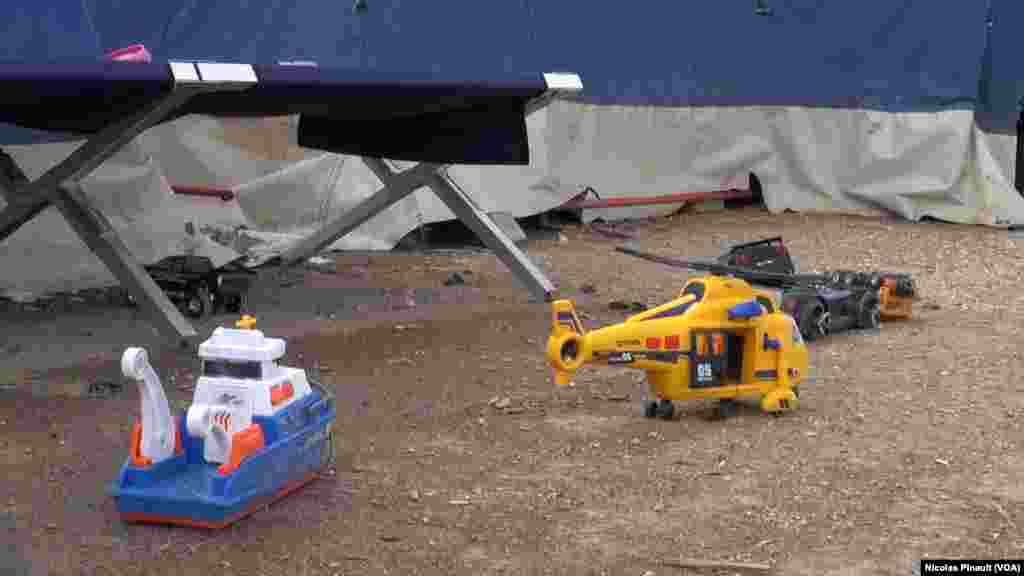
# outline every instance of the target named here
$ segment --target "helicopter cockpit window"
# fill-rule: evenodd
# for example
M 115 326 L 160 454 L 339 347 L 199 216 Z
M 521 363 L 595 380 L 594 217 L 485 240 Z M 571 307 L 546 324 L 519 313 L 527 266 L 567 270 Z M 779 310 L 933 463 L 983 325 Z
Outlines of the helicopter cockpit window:
M 202 372 L 204 376 L 241 379 L 249 379 L 258 380 L 262 378 L 261 364 L 259 362 L 241 361 L 233 361 L 217 359 L 208 359 L 203 361 Z
M 705 291 L 705 286 L 703 282 L 692 282 L 687 284 L 683 290 L 683 295 L 689 294 L 693 294 L 695 298 L 694 302 L 695 301 L 699 301 L 703 298 Z

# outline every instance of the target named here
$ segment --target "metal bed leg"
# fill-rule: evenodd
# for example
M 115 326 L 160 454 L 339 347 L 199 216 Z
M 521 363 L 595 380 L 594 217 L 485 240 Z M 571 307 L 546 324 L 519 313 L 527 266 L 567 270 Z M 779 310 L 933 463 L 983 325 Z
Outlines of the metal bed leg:
M 79 186 L 79 182 L 138 135 L 187 101 L 198 89 L 179 88 L 146 106 L 136 114 L 108 127 L 89 139 L 62 161 L 36 180 L 30 181 L 8 155 L 3 154 L 0 176 L 0 191 L 8 204 L 0 214 L 0 242 L 52 204 L 59 210 L 71 227 L 91 251 L 99 257 L 121 283 L 151 315 L 159 331 L 180 341 L 187 341 L 197 336 L 196 331 L 135 260 L 103 215 L 93 208 Z
M 296 265 L 317 253 L 421 187 L 429 187 L 449 208 L 466 225 L 503 261 L 534 296 L 544 301 L 550 301 L 556 289 L 544 274 L 467 194 L 444 173 L 445 165 L 422 163 L 401 172 L 394 171 L 383 159 L 363 157 L 363 161 L 384 184 L 382 188 L 348 212 L 291 248 L 279 259 L 282 268 Z
M 419 164 L 405 171 L 397 172 L 390 168 L 383 160 L 375 158 L 363 158 L 364 162 L 384 184 L 382 188 L 350 210 L 325 226 L 287 251 L 280 260 L 283 267 L 293 266 L 313 256 L 415 191 L 424 186 L 427 179 L 440 166 L 432 164 Z
M 430 173 L 430 187 L 452 212 L 480 238 L 482 242 L 496 254 L 533 296 L 545 302 L 550 302 L 555 292 L 555 287 L 542 271 L 498 226 L 448 175 L 439 171 Z

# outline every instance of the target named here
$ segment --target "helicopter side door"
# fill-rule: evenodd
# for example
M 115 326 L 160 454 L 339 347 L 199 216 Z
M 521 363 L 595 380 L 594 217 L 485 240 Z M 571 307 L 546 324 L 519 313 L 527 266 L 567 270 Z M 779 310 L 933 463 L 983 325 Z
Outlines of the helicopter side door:
M 691 332 L 691 359 L 690 388 L 697 389 L 719 388 L 726 386 L 734 386 L 739 383 L 743 364 L 743 337 L 732 331 L 716 329 L 698 329 Z

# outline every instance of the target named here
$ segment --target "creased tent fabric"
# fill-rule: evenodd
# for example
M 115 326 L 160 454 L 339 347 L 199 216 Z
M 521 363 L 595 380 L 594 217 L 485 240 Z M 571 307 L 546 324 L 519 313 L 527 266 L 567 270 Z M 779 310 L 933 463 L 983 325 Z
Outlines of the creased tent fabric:
M 530 166 L 454 166 L 452 173 L 481 203 L 528 212 L 545 210 L 591 185 L 604 197 L 652 195 L 715 188 L 749 171 L 759 175 L 770 210 L 889 210 L 911 219 L 926 217 L 996 226 L 1023 222 L 1020 195 L 1013 189 L 1015 128 L 1024 72 L 1018 63 L 1024 40 L 1017 27 L 1024 19 L 1024 4 L 1010 0 L 937 3 L 925 0 L 838 2 L 763 0 L 769 15 L 758 15 L 749 0 L 725 0 L 715 3 L 471 2 L 464 0 L 434 3 L 367 0 L 365 12 L 355 11 L 351 2 L 322 3 L 172 0 L 157 4 L 87 1 L 11 3 L 0 9 L 7 30 L 0 38 L 0 60 L 31 53 L 51 59 L 81 58 L 140 42 L 157 58 L 192 58 L 258 62 L 305 61 L 384 74 L 412 71 L 430 78 L 489 78 L 565 70 L 581 74 L 585 90 L 575 102 L 560 102 L 530 122 Z M 238 209 L 204 207 L 204 217 L 228 221 L 273 208 L 277 189 L 292 203 L 269 228 L 277 231 L 300 230 L 325 200 L 320 171 L 316 152 L 284 162 L 218 137 L 217 123 L 184 118 L 155 130 L 139 142 L 175 181 L 233 175 L 229 183 L 242 195 Z M 422 190 L 389 219 L 383 215 L 353 235 L 352 246 L 387 246 L 413 225 L 450 215 Z M 351 206 L 377 186 L 359 163 L 345 160 L 329 206 Z M 586 217 L 614 218 L 673 210 L 674 206 L 587 211 Z M 221 166 L 209 157 L 232 158 Z

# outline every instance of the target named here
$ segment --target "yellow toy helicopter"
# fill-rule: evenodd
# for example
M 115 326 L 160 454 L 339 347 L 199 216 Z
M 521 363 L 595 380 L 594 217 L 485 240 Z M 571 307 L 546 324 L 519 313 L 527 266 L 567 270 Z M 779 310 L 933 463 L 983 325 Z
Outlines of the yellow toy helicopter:
M 734 414 L 738 397 L 759 397 L 761 410 L 775 414 L 799 408 L 798 388 L 808 371 L 808 351 L 794 319 L 776 308 L 769 293 L 756 290 L 741 279 L 722 276 L 704 276 L 690 279 L 674 300 L 630 317 L 623 322 L 586 332 L 570 299 L 552 302 L 552 332 L 548 340 L 546 353 L 549 364 L 554 368 L 556 385 L 567 385 L 576 371 L 586 364 L 615 365 L 645 370 L 650 393 L 644 404 L 644 416 L 671 419 L 674 414 L 674 401 L 697 399 L 719 399 L 718 410 L 721 417 Z

